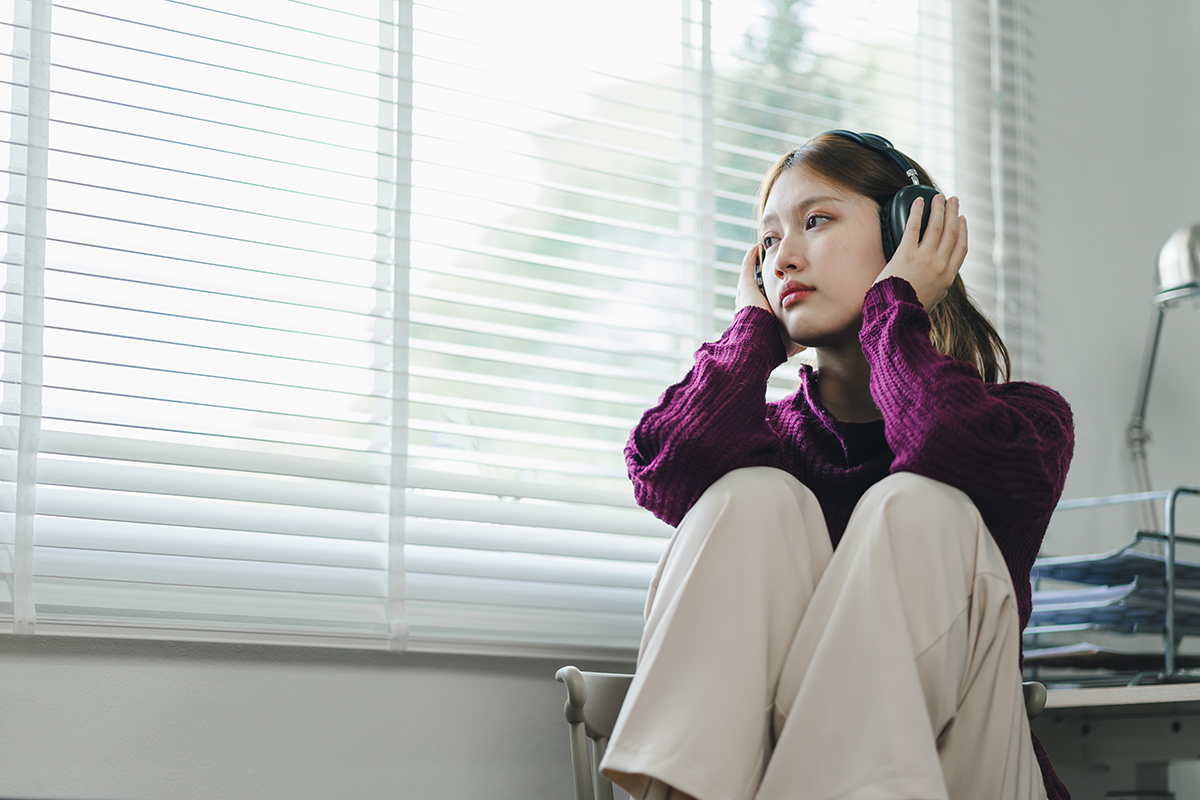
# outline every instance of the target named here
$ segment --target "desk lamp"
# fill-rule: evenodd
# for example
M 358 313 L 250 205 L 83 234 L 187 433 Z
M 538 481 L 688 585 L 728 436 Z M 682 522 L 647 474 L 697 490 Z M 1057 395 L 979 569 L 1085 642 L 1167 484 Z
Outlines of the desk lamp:
M 1159 253 L 1157 271 L 1157 285 L 1153 300 L 1155 311 L 1145 349 L 1134 411 L 1127 429 L 1127 440 L 1139 493 L 1152 491 L 1146 458 L 1146 444 L 1150 438 L 1144 424 L 1150 384 L 1166 311 L 1179 301 L 1191 297 L 1200 297 L 1200 222 L 1178 229 L 1166 240 Z M 1157 510 L 1153 501 L 1143 505 L 1147 530 L 1158 531 Z

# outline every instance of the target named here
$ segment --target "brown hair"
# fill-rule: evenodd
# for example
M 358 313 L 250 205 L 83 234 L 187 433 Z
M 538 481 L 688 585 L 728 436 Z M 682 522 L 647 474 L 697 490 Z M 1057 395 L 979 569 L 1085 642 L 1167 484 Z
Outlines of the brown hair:
M 780 158 L 768 171 L 761 184 L 756 203 L 756 220 L 760 219 L 770 190 L 784 171 L 802 165 L 827 181 L 872 199 L 881 208 L 898 191 L 911 182 L 895 162 L 886 156 L 839 135 L 821 134 Z M 939 352 L 954 359 L 969 362 L 976 366 L 987 383 L 1010 380 L 1011 361 L 1006 347 L 995 329 L 969 297 L 961 276 L 956 276 L 946 295 L 931 311 L 931 341 Z M 922 184 L 937 187 L 929 175 L 910 158 Z

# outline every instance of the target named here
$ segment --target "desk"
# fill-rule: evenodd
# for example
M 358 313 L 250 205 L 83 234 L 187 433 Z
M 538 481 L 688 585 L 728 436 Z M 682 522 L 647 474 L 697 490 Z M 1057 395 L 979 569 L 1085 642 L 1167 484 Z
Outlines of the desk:
M 1132 790 L 1167 790 L 1167 769 L 1169 762 L 1200 759 L 1200 683 L 1144 686 L 1049 690 L 1044 712 L 1031 723 L 1034 731 L 1045 746 L 1054 764 L 1089 771 L 1110 771 L 1115 765 L 1124 776 L 1112 775 L 1113 780 L 1122 784 L 1133 783 Z
M 1200 714 L 1200 682 L 1172 684 L 1070 689 L 1052 689 L 1048 691 L 1044 716 L 1060 716 L 1084 719 L 1100 717 L 1130 717 L 1163 714 Z

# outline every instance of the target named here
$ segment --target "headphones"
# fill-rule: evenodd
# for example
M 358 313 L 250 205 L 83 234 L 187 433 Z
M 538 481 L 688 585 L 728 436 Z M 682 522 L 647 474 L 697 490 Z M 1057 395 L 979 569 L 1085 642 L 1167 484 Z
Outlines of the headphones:
M 885 259 L 891 260 L 903 236 L 908 220 L 912 204 L 918 196 L 925 200 L 919 234 L 924 235 L 928 222 L 933 198 L 940 192 L 934 187 L 922 185 L 915 168 L 902 153 L 895 149 L 891 142 L 880 135 L 869 133 L 858 133 L 838 129 L 827 131 L 819 135 L 835 135 L 849 140 L 889 158 L 908 176 L 912 183 L 904 187 L 882 204 L 880 211 L 882 242 Z M 762 250 L 760 246 L 759 254 L 756 258 L 755 273 L 756 281 L 760 289 L 765 291 L 761 275 Z

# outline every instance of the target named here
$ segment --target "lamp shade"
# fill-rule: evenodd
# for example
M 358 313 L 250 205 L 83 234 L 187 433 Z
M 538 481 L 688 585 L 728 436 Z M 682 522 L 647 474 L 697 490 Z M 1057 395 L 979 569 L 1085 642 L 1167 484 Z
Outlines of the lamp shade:
M 1153 302 L 1160 304 L 1188 297 L 1200 295 L 1200 222 L 1176 230 L 1163 245 L 1159 253 L 1157 275 L 1157 286 Z

